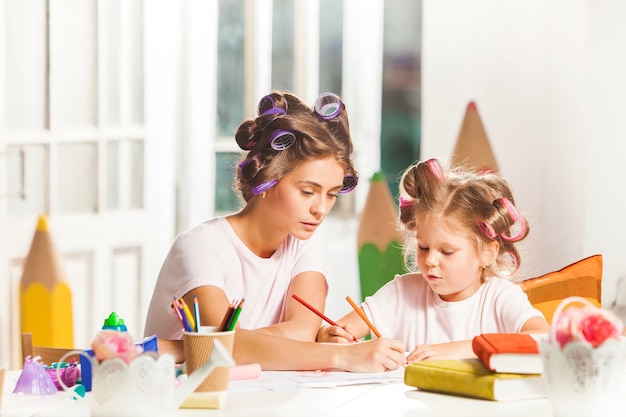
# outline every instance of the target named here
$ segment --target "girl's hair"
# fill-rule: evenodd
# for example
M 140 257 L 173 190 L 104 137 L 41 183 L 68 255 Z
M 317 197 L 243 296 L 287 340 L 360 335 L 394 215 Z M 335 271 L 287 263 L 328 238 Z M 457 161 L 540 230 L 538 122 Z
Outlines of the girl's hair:
M 339 101 L 338 113 L 333 119 L 321 115 L 293 94 L 274 91 L 259 101 L 259 117 L 243 121 L 236 132 L 235 138 L 240 147 L 247 151 L 238 165 L 234 187 L 241 192 L 243 199 L 247 202 L 255 195 L 271 187 L 299 165 L 305 162 L 332 157 L 345 167 L 344 187 L 341 192 L 350 191 L 356 184 L 358 176 L 351 158 L 353 147 L 350 135 L 348 117 L 345 107 L 337 95 L 327 94 Z M 283 141 L 282 147 L 270 144 L 279 135 L 290 140 Z
M 517 211 L 512 192 L 507 182 L 495 172 L 476 171 L 463 167 L 457 167 L 445 172 L 438 160 L 431 159 L 416 163 L 407 168 L 401 177 L 399 202 L 400 208 L 399 228 L 405 233 L 404 257 L 406 266 L 409 270 L 416 270 L 416 259 L 417 241 L 415 232 L 418 225 L 437 216 L 441 216 L 458 228 L 458 233 L 475 242 L 479 252 L 485 249 L 488 243 L 498 239 L 500 248 L 494 263 L 483 270 L 482 281 L 489 276 L 503 276 L 513 274 L 520 267 L 520 255 L 514 244 L 524 239 L 529 231 L 525 217 Z

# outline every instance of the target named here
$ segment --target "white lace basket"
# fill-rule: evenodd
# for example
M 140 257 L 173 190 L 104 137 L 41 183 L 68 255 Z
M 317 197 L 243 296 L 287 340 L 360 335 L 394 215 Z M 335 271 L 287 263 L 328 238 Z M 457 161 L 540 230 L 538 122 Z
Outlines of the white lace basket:
M 595 348 L 585 341 L 570 342 L 562 349 L 556 340 L 556 323 L 561 312 L 566 305 L 573 302 L 578 302 L 593 306 L 590 302 L 581 297 L 569 297 L 560 304 L 554 314 L 552 330 L 548 341 L 539 341 L 539 347 L 543 362 L 549 397 L 553 409 L 554 417 L 569 417 L 624 416 L 622 401 L 623 390 L 625 346 L 623 340 L 609 339 L 599 346 Z
M 175 361 L 173 356 L 167 352 L 157 357 L 148 353 L 139 355 L 128 364 L 117 358 L 105 360 L 101 362 L 81 351 L 71 351 L 64 355 L 60 361 L 73 354 L 81 354 L 90 360 L 92 368 L 92 391 L 89 399 L 92 417 L 172 417 L 180 406 L 216 367 L 231 367 L 235 365 L 233 358 L 220 341 L 215 340 L 209 358 L 183 381 L 179 386 L 175 388 Z M 57 375 L 60 383 L 65 391 L 73 392 L 75 387 L 69 389 Z M 75 397 L 80 402 L 88 398 Z

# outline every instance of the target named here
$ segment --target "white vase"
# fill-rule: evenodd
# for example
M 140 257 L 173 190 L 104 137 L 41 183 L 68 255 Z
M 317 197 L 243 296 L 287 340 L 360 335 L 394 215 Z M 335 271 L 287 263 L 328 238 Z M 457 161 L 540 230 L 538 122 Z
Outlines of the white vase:
M 548 393 L 555 417 L 595 417 L 624 416 L 623 399 L 624 362 L 625 346 L 623 340 L 609 339 L 599 346 L 595 348 L 585 341 L 568 343 L 563 349 L 557 342 L 540 341 L 539 345 L 544 367 L 544 372 L 547 382 Z

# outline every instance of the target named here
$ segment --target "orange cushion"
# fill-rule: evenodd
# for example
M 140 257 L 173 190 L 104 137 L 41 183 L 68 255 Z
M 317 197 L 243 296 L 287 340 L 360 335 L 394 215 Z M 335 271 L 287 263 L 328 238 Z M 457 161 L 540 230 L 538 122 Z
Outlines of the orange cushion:
M 551 272 L 538 277 L 519 282 L 519 284 L 527 294 L 530 302 L 543 313 L 547 321 L 551 323 L 554 312 L 561 301 L 570 296 L 581 296 L 591 301 L 594 305 L 601 306 L 602 255 L 593 255 L 566 266 L 560 270 Z

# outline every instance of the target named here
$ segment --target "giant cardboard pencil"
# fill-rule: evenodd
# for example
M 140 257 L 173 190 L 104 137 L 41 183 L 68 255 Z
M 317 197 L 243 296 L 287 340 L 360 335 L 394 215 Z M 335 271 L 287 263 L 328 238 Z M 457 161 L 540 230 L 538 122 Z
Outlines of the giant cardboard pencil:
M 470 101 L 467 107 L 461 127 L 453 153 L 452 157 L 451 166 L 466 166 L 481 170 L 491 171 L 497 173 L 499 172 L 495 157 L 490 144 L 475 102 Z
M 40 215 L 29 252 L 25 260 L 20 286 L 20 306 L 21 332 L 31 332 L 33 344 L 56 347 L 72 347 L 74 343 L 73 336 L 73 320 L 71 291 L 66 278 L 61 258 L 56 248 L 50 232 L 47 216 Z
M 372 294 L 387 282 L 394 278 L 395 274 L 401 274 L 405 272 L 401 246 L 402 236 L 397 227 L 398 211 L 382 172 L 376 172 L 370 180 L 370 187 L 360 220 L 357 238 L 358 257 L 361 292 L 362 299 Z

